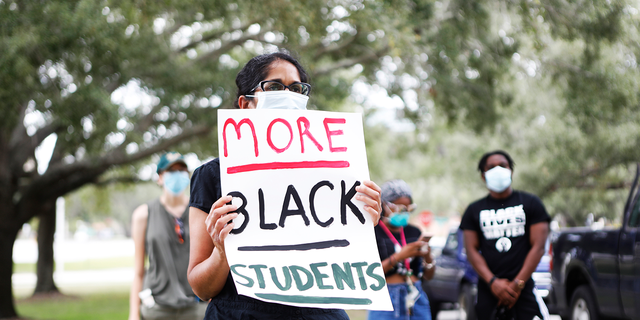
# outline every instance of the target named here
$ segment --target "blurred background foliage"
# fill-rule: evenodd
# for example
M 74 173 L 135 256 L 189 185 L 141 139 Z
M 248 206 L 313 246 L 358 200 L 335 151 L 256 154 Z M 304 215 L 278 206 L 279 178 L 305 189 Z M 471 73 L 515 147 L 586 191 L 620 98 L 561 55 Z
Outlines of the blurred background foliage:
M 635 162 L 640 159 L 639 57 L 639 1 L 338 0 L 308 1 L 199 0 L 136 2 L 112 0 L 90 1 L 0 1 L 0 6 L 0 68 L 1 145 L 10 158 L 2 162 L 5 169 L 14 168 L 23 183 L 8 197 L 27 194 L 25 186 L 54 187 L 43 182 L 53 170 L 80 164 L 103 170 L 92 179 L 61 189 L 57 196 L 83 188 L 68 199 L 67 210 L 80 220 L 110 215 L 127 224 L 132 207 L 154 196 L 153 186 L 135 194 L 130 187 L 112 185 L 154 180 L 152 156 L 169 149 L 192 154 L 195 165 L 217 155 L 216 108 L 230 108 L 235 97 L 235 74 L 255 54 L 285 49 L 298 56 L 311 75 L 313 91 L 309 109 L 363 112 L 371 178 L 380 184 L 391 178 L 405 178 L 414 189 L 419 207 L 444 217 L 460 215 L 469 203 L 486 193 L 476 166 L 482 153 L 495 149 L 508 150 L 516 161 L 514 187 L 540 195 L 551 214 L 570 225 L 582 224 L 588 213 L 613 220 L 620 215 Z M 50 160 L 36 156 L 36 149 L 53 135 L 55 147 L 47 170 L 37 171 Z M 9 153 L 9 141 L 22 141 L 26 151 Z

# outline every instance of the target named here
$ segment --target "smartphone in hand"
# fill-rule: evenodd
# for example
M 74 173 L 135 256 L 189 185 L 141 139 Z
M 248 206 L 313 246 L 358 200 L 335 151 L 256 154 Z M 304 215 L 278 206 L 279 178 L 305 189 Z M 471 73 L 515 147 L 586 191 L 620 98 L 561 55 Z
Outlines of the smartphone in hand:
M 429 242 L 433 235 L 434 234 L 428 233 L 423 233 L 421 236 L 420 240 L 425 242 Z
M 421 251 L 425 253 L 430 251 L 430 248 L 428 244 L 433 235 L 431 234 L 423 234 L 419 240 L 424 242 L 424 244 L 421 249 Z

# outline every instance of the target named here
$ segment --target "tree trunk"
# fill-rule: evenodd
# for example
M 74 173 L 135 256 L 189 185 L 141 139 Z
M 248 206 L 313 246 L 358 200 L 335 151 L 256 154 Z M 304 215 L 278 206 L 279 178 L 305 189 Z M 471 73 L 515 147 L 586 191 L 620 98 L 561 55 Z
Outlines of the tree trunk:
M 54 235 L 56 227 L 56 211 L 55 200 L 49 200 L 42 204 L 43 209 L 39 216 L 39 223 L 37 236 L 38 250 L 37 271 L 36 269 L 37 281 L 36 286 L 34 291 L 34 295 L 60 293 L 53 279 L 54 271 Z
M 12 285 L 13 261 L 12 257 L 13 247 L 20 227 L 15 228 L 13 223 L 6 223 L 0 230 L 0 319 L 8 319 L 17 318 L 15 303 L 13 296 Z

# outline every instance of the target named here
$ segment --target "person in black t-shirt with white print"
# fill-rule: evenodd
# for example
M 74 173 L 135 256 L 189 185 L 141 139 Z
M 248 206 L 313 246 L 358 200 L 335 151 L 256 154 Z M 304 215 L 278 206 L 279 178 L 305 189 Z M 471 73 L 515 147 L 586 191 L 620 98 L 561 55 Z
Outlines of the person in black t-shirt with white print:
M 527 320 L 534 319 L 549 319 L 548 311 L 541 297 L 538 295 L 531 277 L 544 253 L 546 239 L 548 235 L 550 218 L 543 204 L 537 196 L 512 189 L 511 184 L 514 163 L 508 153 L 500 150 L 484 154 L 479 163 L 478 168 L 490 192 L 487 196 L 470 204 L 463 215 L 460 227 L 464 232 L 464 243 L 468 259 L 478 274 L 479 278 L 476 311 L 479 319 L 491 319 L 498 312 L 506 313 L 509 319 Z

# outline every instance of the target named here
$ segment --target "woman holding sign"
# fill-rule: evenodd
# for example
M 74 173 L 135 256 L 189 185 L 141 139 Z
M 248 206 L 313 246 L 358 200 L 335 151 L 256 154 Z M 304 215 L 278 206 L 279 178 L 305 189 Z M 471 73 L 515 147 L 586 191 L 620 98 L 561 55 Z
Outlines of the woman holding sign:
M 417 320 L 422 319 L 431 320 L 431 313 L 428 299 L 421 285 L 421 279 L 428 280 L 434 277 L 435 269 L 435 261 L 431 253 L 428 242 L 430 237 L 424 237 L 419 229 L 408 224 L 410 213 L 416 208 L 412 201 L 412 191 L 406 182 L 402 180 L 390 180 L 381 186 L 384 212 L 382 222 L 375 227 L 375 233 L 381 260 L 394 311 L 369 311 L 368 320 L 405 319 Z
M 235 225 L 232 220 L 238 216 L 237 207 L 231 204 L 232 196 L 222 196 L 220 182 L 220 166 L 219 159 L 215 159 L 203 165 L 194 172 L 191 183 L 190 215 L 191 237 L 191 252 L 188 273 L 188 279 L 195 293 L 204 300 L 211 299 L 205 318 L 206 319 L 349 319 L 344 310 L 295 307 L 265 302 L 238 294 L 230 273 L 230 269 L 225 250 L 225 240 Z M 310 91 L 307 74 L 299 63 L 288 54 L 279 52 L 257 56 L 251 59 L 238 74 L 236 80 L 238 91 L 235 106 L 240 109 L 253 109 L 258 108 L 271 109 L 278 108 L 305 109 Z M 357 193 L 354 199 L 365 203 L 364 209 L 371 215 L 374 225 L 378 222 L 381 210 L 380 188 L 372 181 L 364 181 L 356 189 Z

